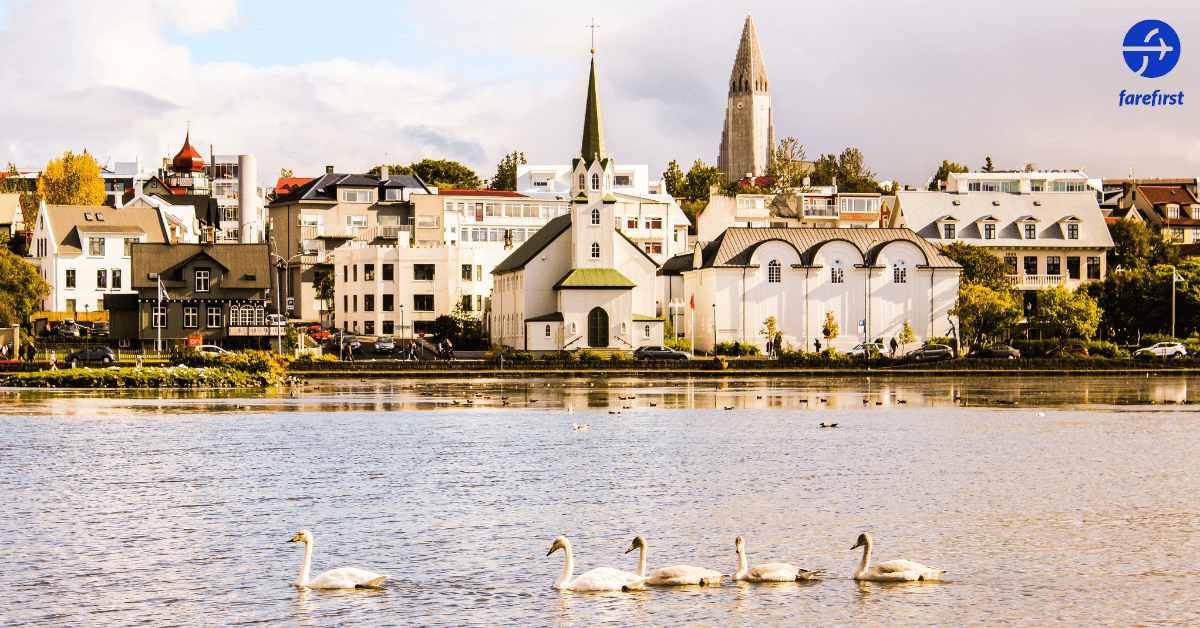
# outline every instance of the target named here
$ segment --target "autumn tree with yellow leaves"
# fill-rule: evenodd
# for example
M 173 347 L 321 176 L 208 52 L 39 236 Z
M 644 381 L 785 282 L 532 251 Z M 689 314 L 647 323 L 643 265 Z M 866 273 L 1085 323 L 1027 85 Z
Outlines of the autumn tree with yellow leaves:
M 51 205 L 97 206 L 103 204 L 105 197 L 104 183 L 100 175 L 100 166 L 86 150 L 79 156 L 70 151 L 65 152 L 61 158 L 51 160 L 44 171 L 39 175 L 37 183 L 37 199 Z

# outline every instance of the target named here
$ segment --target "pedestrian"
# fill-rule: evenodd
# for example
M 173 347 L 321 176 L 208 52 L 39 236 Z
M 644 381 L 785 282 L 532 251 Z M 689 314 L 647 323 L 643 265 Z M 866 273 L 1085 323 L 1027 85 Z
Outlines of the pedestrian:
M 448 362 L 454 359 L 453 352 L 453 346 L 450 340 L 448 338 L 445 342 L 446 357 L 446 361 Z
M 735 340 L 734 342 L 732 352 L 734 358 L 740 356 L 741 347 L 738 341 Z
M 815 338 L 814 341 L 815 353 L 820 353 L 821 349 L 821 343 L 819 338 Z
M 898 346 L 898 342 L 895 336 L 890 340 L 890 357 L 895 357 Z
M 31 340 L 27 345 L 27 360 L 31 363 L 35 360 L 36 356 L 36 350 Z
M 52 350 L 49 356 L 50 370 L 57 370 L 57 365 L 56 352 Z
M 774 347 L 773 352 L 775 357 L 777 358 L 781 355 L 782 349 L 782 333 L 777 333 L 774 340 Z
M 9 343 L 6 342 L 0 345 L 0 359 L 7 359 L 9 351 Z

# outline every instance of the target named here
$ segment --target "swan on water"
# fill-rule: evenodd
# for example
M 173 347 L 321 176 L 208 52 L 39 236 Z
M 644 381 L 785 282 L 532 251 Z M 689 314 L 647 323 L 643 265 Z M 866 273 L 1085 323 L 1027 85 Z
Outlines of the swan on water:
M 662 568 L 656 571 L 646 580 L 645 584 L 655 586 L 667 586 L 706 585 L 719 583 L 723 579 L 731 575 L 708 569 L 686 565 L 677 565 L 670 567 Z M 636 549 L 640 549 L 639 564 L 637 574 L 645 577 L 646 565 L 647 545 L 645 539 L 641 536 L 636 536 L 626 554 L 630 553 Z
M 337 589 L 363 587 L 367 588 L 378 587 L 389 576 L 377 574 L 369 571 L 350 567 L 334 569 L 327 571 L 310 580 L 309 573 L 313 548 L 313 536 L 309 530 L 302 530 L 288 542 L 303 542 L 305 546 L 305 551 L 301 569 L 295 586 L 317 589 Z
M 869 567 L 872 545 L 872 537 L 866 533 L 862 533 L 858 538 L 857 542 L 851 549 L 864 547 L 863 558 L 854 576 L 854 580 L 886 582 L 919 581 L 937 580 L 947 571 L 931 567 L 907 560 L 892 560 L 880 563 L 873 568 Z
M 785 563 L 775 563 L 759 565 L 753 568 L 748 568 L 745 554 L 743 537 L 737 536 L 735 543 L 735 547 L 738 557 L 738 568 L 731 578 L 736 581 L 767 582 L 809 581 L 819 580 L 820 570 L 810 571 Z
M 576 424 L 572 423 L 572 429 L 576 431 L 586 431 L 590 424 Z
M 547 557 L 559 549 L 563 549 L 565 554 L 565 563 L 561 575 L 553 584 L 553 589 L 583 592 L 616 591 L 629 590 L 640 586 L 646 579 L 640 575 L 611 568 L 597 568 L 586 572 L 572 579 L 573 575 L 573 554 L 570 542 L 564 535 L 555 538 Z

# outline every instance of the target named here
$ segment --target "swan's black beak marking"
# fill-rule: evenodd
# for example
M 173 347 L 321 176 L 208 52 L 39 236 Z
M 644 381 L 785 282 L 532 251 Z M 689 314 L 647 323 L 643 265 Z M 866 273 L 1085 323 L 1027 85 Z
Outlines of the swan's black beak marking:
M 632 545 L 625 553 L 626 554 L 630 553 L 631 552 L 635 549 Z

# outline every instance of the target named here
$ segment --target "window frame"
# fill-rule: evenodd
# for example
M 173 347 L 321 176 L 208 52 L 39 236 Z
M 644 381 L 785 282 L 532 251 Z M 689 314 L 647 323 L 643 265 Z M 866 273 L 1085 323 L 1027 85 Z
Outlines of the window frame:
M 194 272 L 194 292 L 199 293 L 206 293 L 211 292 L 211 268 L 197 268 Z
M 183 308 L 183 327 L 189 329 L 199 328 L 199 306 L 189 306 L 185 305 Z
M 222 308 L 219 306 L 208 306 L 206 314 L 206 327 L 209 329 L 218 329 L 222 328 L 223 319 L 222 312 Z
M 592 242 L 590 249 L 590 259 L 600 259 L 601 255 L 600 246 L 598 242 Z
M 768 283 L 781 283 L 782 279 L 782 268 L 780 264 L 777 260 L 771 260 L 768 264 Z

